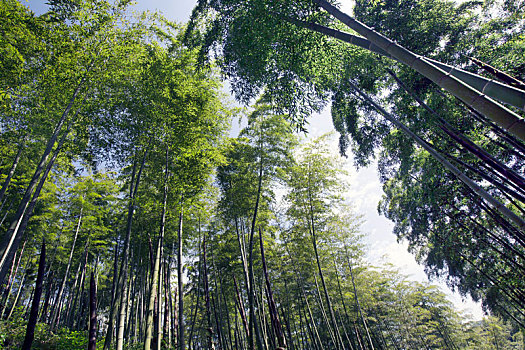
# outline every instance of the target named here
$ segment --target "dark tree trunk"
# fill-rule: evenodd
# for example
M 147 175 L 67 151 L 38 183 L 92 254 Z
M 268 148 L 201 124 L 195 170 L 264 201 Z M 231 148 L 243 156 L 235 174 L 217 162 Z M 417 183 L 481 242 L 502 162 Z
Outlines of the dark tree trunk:
M 89 331 L 89 335 L 88 350 L 96 350 L 97 321 L 97 285 L 93 270 L 92 270 L 90 280 L 90 299 L 89 303 L 90 307 L 90 316 Z
M 26 331 L 24 342 L 22 346 L 22 350 L 30 350 L 34 337 L 34 332 L 38 317 L 38 312 L 42 291 L 42 286 L 45 268 L 45 257 L 46 253 L 45 246 L 45 239 L 42 243 L 38 270 L 36 282 L 31 309 L 30 315 L 27 326 Z
M 525 229 L 525 221 L 505 206 L 481 187 L 474 182 L 442 156 L 429 144 L 423 140 L 379 105 L 350 81 L 348 81 L 349 85 L 368 103 L 374 107 L 377 111 L 393 124 L 404 132 L 418 144 L 427 151 L 440 163 L 448 170 L 454 174 L 457 178 L 479 196 L 485 200 L 503 216 L 515 224 L 521 230 Z

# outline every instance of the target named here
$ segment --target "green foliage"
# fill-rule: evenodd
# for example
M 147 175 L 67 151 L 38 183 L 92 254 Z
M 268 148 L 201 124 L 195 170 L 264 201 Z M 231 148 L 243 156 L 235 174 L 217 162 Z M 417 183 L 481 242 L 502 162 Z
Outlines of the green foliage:
M 465 118 L 465 110 L 408 69 L 361 49 L 344 44 L 294 24 L 293 20 L 312 21 L 338 29 L 341 25 L 307 0 L 199 1 L 189 28 L 206 28 L 202 35 L 188 31 L 157 14 L 130 19 L 126 1 L 51 1 L 49 13 L 37 17 L 15 0 L 0 4 L 0 135 L 0 182 L 5 180 L 19 146 L 24 150 L 0 210 L 8 226 L 52 134 L 65 140 L 37 202 L 24 235 L 24 253 L 10 264 L 9 288 L 0 292 L 4 319 L 0 323 L 0 342 L 6 348 L 18 348 L 23 340 L 39 243 L 44 236 L 50 245 L 41 311 L 33 348 L 76 349 L 87 347 L 88 273 L 93 271 L 98 282 L 98 320 L 108 320 L 113 310 L 126 315 L 125 349 L 142 348 L 144 313 L 153 280 L 162 282 L 161 313 L 183 324 L 194 347 L 207 347 L 210 341 L 223 348 L 247 348 L 239 309 L 251 304 L 268 349 L 276 346 L 267 305 L 271 290 L 287 341 L 296 348 L 404 348 L 513 349 L 524 344 L 519 328 L 520 310 L 510 308 L 523 297 L 523 249 L 513 241 L 515 234 L 405 135 L 380 119 L 373 109 L 354 95 L 349 80 L 384 103 L 400 120 L 446 155 L 467 165 L 468 175 L 480 182 L 491 180 L 475 169 L 481 162 L 443 135 L 446 124 L 470 138 L 516 172 L 522 173 L 524 161 L 518 147 L 483 120 Z M 501 3 L 503 18 L 487 18 L 497 4 L 468 2 L 459 6 L 446 1 L 411 0 L 407 1 L 357 1 L 355 12 L 359 18 L 419 53 L 455 64 L 466 62 L 465 56 L 471 53 L 519 76 L 521 62 L 522 24 L 518 19 L 523 9 L 512 2 Z M 396 223 L 395 231 L 433 275 L 448 275 L 451 286 L 484 302 L 485 308 L 517 322 L 507 323 L 495 317 L 472 323 L 456 312 L 437 287 L 411 281 L 390 266 L 373 267 L 366 262 L 360 216 L 344 198 L 346 182 L 340 159 L 332 152 L 330 135 L 298 147 L 292 128 L 302 128 L 308 115 L 330 103 L 342 153 L 351 148 L 357 166 L 366 166 L 377 156 L 385 194 L 379 210 Z M 217 65 L 230 80 L 237 97 L 245 103 L 264 95 L 247 114 L 247 124 L 238 138 L 226 139 L 231 117 L 237 112 L 225 104 L 218 70 L 201 66 L 206 55 L 217 58 Z M 165 275 L 151 276 L 154 249 L 164 208 L 165 218 L 162 264 Z M 385 73 L 387 65 L 436 112 L 437 116 L 420 106 Z M 256 237 L 261 232 L 270 282 L 269 290 L 264 281 L 259 244 L 249 247 L 252 223 Z M 129 289 L 129 304 L 122 310 L 115 310 L 113 292 Z M 176 320 L 174 309 L 177 291 L 184 296 L 183 320 Z M 202 237 L 207 240 L 207 291 L 203 282 Z M 176 291 L 175 265 L 184 268 L 183 290 Z M 117 283 L 124 254 L 129 280 Z M 497 197 L 505 196 L 493 182 L 483 185 Z M 504 61 L 515 57 L 517 64 L 511 67 Z M 178 246 L 178 230 L 182 230 L 182 247 Z M 64 293 L 59 303 L 55 298 L 59 289 Z M 125 255 L 127 231 L 131 238 Z M 178 247 L 184 255 L 176 262 Z M 208 293 L 211 306 L 204 305 Z
M 82 331 L 74 331 L 64 328 L 62 328 L 55 332 L 52 332 L 48 324 L 38 323 L 35 329 L 35 337 L 31 349 L 45 349 L 68 350 L 77 350 L 87 347 L 87 342 L 86 333 Z M 0 349 L 20 349 L 24 340 L 27 322 L 24 318 L 21 310 L 15 312 L 10 320 L 0 322 Z

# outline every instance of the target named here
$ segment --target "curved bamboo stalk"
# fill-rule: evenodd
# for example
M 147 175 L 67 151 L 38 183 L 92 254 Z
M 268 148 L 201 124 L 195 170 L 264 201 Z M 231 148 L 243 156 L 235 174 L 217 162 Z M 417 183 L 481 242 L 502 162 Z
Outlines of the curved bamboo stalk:
M 383 50 L 400 62 L 407 65 L 455 96 L 474 109 L 487 117 L 501 127 L 521 140 L 525 141 L 525 120 L 510 110 L 488 97 L 482 92 L 477 91 L 434 64 L 415 54 L 384 36 L 376 32 L 362 23 L 344 13 L 334 6 L 325 0 L 314 0 L 314 2 L 327 11 L 327 12 Z
M 525 111 L 525 91 L 515 87 L 478 75 L 426 57 L 420 56 L 420 58 L 430 63 L 478 91 L 501 102 L 511 105 Z M 337 39 L 352 44 L 397 61 L 403 63 L 381 48 L 364 38 L 348 33 L 323 26 L 316 23 L 302 21 L 284 16 L 280 16 L 284 19 L 296 25 Z
M 22 350 L 30 350 L 34 337 L 35 328 L 37 323 L 40 302 L 42 291 L 43 277 L 44 279 L 45 261 L 46 252 L 45 245 L 45 238 L 42 243 L 40 255 L 38 271 L 35 286 L 33 298 L 31 308 L 30 315 L 27 326 L 26 331 L 24 342 L 22 346 Z

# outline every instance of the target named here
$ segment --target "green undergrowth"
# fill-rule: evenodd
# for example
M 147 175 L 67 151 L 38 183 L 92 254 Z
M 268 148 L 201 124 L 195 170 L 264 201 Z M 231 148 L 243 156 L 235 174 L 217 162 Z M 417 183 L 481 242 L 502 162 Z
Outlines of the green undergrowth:
M 87 331 L 72 331 L 66 328 L 62 328 L 51 332 L 49 325 L 42 323 L 37 323 L 35 330 L 35 337 L 32 345 L 32 349 L 45 349 L 64 350 L 83 349 L 87 348 Z M 20 349 L 24 340 L 27 323 L 23 318 L 22 309 L 16 311 L 8 321 L 4 320 L 0 321 L 0 349 Z

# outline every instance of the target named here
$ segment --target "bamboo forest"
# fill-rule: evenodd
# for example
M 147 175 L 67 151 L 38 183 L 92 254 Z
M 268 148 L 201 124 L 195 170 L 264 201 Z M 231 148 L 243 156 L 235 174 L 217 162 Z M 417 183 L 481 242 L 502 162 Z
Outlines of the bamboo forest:
M 288 350 L 525 349 L 525 0 L 138 0 L 1 0 L 0 15 L 0 349 Z M 399 265 L 372 256 L 379 254 L 368 235 L 380 231 L 424 272 L 424 280 L 414 278 Z M 454 295 L 480 309 L 476 317 L 451 300 Z M 388 227 L 368 219 L 357 203 L 364 202 Z M 321 114 L 325 132 L 312 133 L 312 118 Z M 371 168 L 368 180 L 356 184 L 351 175 Z M 377 181 L 378 195 L 372 195 L 368 181 Z M 349 196 L 348 191 L 357 188 L 360 198 Z

